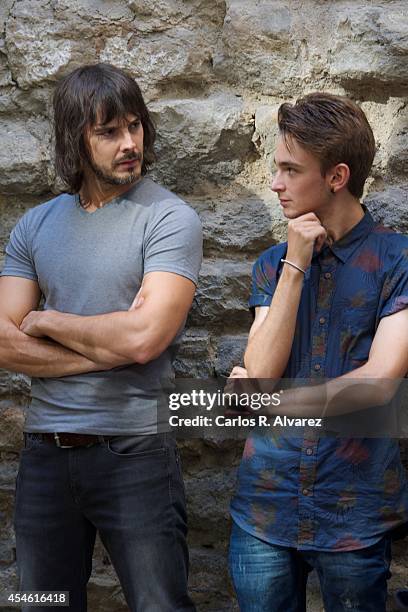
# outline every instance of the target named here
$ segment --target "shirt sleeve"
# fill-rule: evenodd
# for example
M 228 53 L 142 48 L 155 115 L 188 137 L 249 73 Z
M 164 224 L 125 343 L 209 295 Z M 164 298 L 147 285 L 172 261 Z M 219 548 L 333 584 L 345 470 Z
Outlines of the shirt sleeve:
M 253 308 L 261 306 L 270 306 L 278 281 L 278 272 L 280 265 L 280 260 L 283 256 L 286 249 L 286 243 L 269 249 L 262 254 L 254 264 L 252 274 L 252 287 L 249 302 L 249 307 Z
M 144 246 L 144 274 L 154 271 L 160 271 L 176 273 L 189 279 L 197 285 L 202 258 L 202 227 L 198 216 L 195 211 L 185 204 L 171 202 L 167 204 L 162 201 L 158 207 L 159 211 L 149 225 Z
M 1 276 L 11 276 L 22 277 L 31 280 L 38 281 L 38 280 L 31 252 L 28 228 L 28 219 L 27 214 L 22 217 L 14 228 L 11 233 L 10 238 L 5 250 L 6 256 Z
M 405 248 L 399 255 L 395 264 L 392 269 L 388 274 L 384 283 L 380 300 L 380 314 L 379 318 L 393 314 L 408 307 L 408 248 Z

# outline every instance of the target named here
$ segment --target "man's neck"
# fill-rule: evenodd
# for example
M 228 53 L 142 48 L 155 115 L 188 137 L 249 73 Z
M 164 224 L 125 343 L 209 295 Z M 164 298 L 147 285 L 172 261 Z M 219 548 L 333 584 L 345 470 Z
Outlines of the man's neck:
M 141 179 L 141 177 L 132 183 L 121 185 L 111 185 L 98 180 L 95 176 L 94 180 L 85 179 L 79 193 L 81 204 L 86 208 L 94 209 L 103 207 L 106 204 L 115 198 L 125 193 L 134 187 Z
M 329 207 L 316 213 L 320 221 L 327 232 L 328 236 L 328 242 L 336 242 L 349 232 L 364 216 L 364 211 L 358 199 L 348 194 L 337 194 Z

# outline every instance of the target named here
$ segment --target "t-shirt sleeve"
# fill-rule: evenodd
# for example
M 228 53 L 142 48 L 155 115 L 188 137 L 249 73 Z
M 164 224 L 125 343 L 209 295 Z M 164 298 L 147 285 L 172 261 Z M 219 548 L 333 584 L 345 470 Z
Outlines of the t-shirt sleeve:
M 399 255 L 394 265 L 388 274 L 384 283 L 380 300 L 380 313 L 379 318 L 393 314 L 408 307 L 408 248 L 404 248 Z
M 144 274 L 155 271 L 160 271 L 176 273 L 189 279 L 197 285 L 202 258 L 202 227 L 198 216 L 195 211 L 185 204 L 176 204 L 172 202 L 168 205 L 163 201 L 158 207 L 158 212 L 154 215 L 147 232 L 144 247 Z
M 249 302 L 249 307 L 253 308 L 261 306 L 270 306 L 278 281 L 278 270 L 281 258 L 284 252 L 283 245 L 279 245 L 279 247 L 273 247 L 262 254 L 254 264 L 252 272 L 252 287 Z
M 14 228 L 11 233 L 10 238 L 5 250 L 6 255 L 4 265 L 0 276 L 11 276 L 22 277 L 31 280 L 37 281 L 38 279 L 32 257 L 29 238 L 27 214 L 22 217 Z

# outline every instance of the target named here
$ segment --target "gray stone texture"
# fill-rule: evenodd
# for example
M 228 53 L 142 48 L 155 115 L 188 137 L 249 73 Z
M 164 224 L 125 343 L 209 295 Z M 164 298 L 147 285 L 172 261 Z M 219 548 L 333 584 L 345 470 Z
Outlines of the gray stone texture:
M 0 266 L 8 236 L 17 219 L 29 208 L 58 192 L 54 174 L 50 114 L 52 92 L 57 79 L 85 62 L 107 61 L 130 70 L 141 86 L 158 128 L 157 155 L 153 176 L 189 201 L 203 221 L 205 257 L 200 283 L 176 362 L 176 371 L 181 378 L 226 376 L 234 364 L 241 364 L 251 317 L 246 307 L 252 263 L 261 251 L 285 239 L 286 226 L 275 195 L 268 189 L 277 133 L 276 112 L 279 104 L 316 89 L 346 94 L 362 104 L 376 135 L 377 153 L 364 199 L 376 218 L 401 231 L 408 232 L 408 133 L 407 94 L 408 24 L 406 0 L 255 0 L 13 0 L 1 0 L 0 11 Z M 181 440 L 190 521 L 191 587 L 199 612 L 238 611 L 226 567 L 229 525 L 228 508 L 243 442 L 205 439 Z M 0 611 L 8 609 L 3 594 L 17 587 L 12 512 L 15 480 L 24 412 L 30 385 L 26 377 L 1 371 L 0 376 Z M 98 542 L 89 593 L 89 609 L 93 612 L 120 612 L 127 609 L 110 560 Z M 406 542 L 395 544 L 391 592 L 408 581 L 408 563 Z M 316 576 L 311 575 L 307 610 L 323 611 Z M 402 443 L 403 459 L 408 466 L 408 444 Z

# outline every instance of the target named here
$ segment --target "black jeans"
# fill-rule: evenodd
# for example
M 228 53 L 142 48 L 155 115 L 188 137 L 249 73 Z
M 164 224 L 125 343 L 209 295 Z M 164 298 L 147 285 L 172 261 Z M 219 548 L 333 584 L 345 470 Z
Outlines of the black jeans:
M 116 437 L 89 447 L 62 449 L 34 434 L 26 434 L 26 447 L 22 452 L 16 488 L 15 526 L 21 591 L 70 591 L 70 610 L 81 612 L 86 611 L 86 586 L 92 570 L 92 555 L 97 530 L 118 575 L 129 609 L 139 612 L 157 612 L 194 611 L 195 607 L 187 594 L 188 554 L 186 542 L 186 516 L 184 490 L 177 447 L 171 433 L 143 436 Z M 45 607 L 38 610 L 62 609 Z

